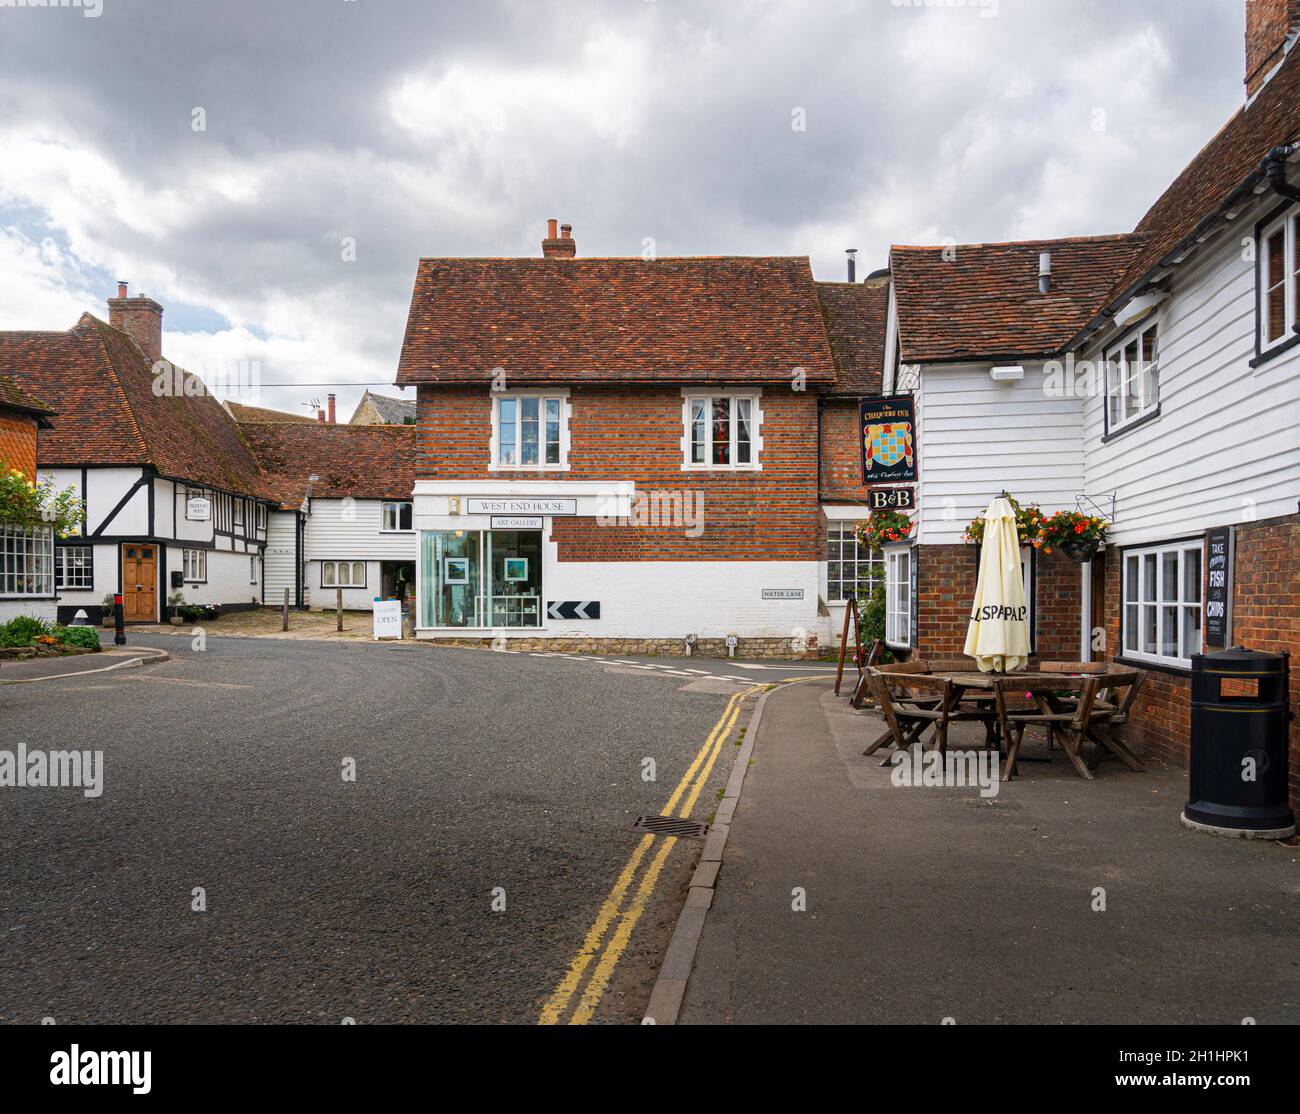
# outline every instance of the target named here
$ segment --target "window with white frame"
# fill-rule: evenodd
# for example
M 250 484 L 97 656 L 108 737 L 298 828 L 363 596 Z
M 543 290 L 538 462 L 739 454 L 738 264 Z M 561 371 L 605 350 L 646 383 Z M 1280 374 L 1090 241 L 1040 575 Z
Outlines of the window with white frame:
M 46 527 L 27 529 L 12 525 L 0 525 L 0 597 L 20 596 L 50 597 L 54 595 L 54 548 L 52 531 Z
M 886 597 L 886 626 L 885 641 L 890 646 L 905 648 L 911 646 L 911 565 L 912 555 L 910 549 L 885 549 L 884 558 Z
M 758 425 L 761 419 L 760 399 L 758 395 L 730 394 L 691 394 L 684 395 L 685 446 L 686 450 L 684 467 L 688 469 L 757 469 L 759 444 Z
M 265 530 L 267 523 L 267 508 L 265 504 L 259 503 L 256 506 L 256 528 L 259 530 Z
M 1293 210 L 1266 226 L 1260 235 L 1260 254 L 1259 345 L 1261 352 L 1295 336 L 1300 316 L 1300 212 Z
M 1124 341 L 1107 351 L 1105 359 L 1106 389 L 1106 429 L 1111 433 L 1154 412 L 1159 402 L 1157 323 L 1152 321 L 1128 336 Z
M 244 523 L 245 502 L 242 498 L 234 497 L 233 504 L 233 523 L 234 527 L 242 528 Z
M 492 435 L 492 467 L 496 469 L 545 470 L 561 470 L 567 467 L 568 433 L 568 398 L 565 392 L 511 392 L 493 394 Z
M 354 587 L 362 588 L 366 586 L 366 565 L 364 561 L 323 561 L 321 568 L 321 587 L 349 588 Z
M 880 553 L 860 543 L 857 536 L 858 521 L 833 521 L 828 524 L 827 559 L 827 602 L 844 602 L 851 598 L 867 599 L 879 584 L 884 583 L 884 563 Z
M 412 503 L 408 501 L 387 501 L 382 503 L 382 532 L 404 532 L 412 530 Z
M 258 583 L 258 566 L 259 558 L 255 555 L 250 557 L 250 584 L 255 585 Z
M 55 551 L 56 571 L 56 587 L 65 590 L 91 590 L 93 586 L 93 546 L 58 546 Z
M 1190 657 L 1202 650 L 1202 540 L 1124 550 L 1122 599 L 1123 656 L 1190 668 Z
M 206 570 L 206 551 L 201 549 L 184 549 L 182 552 L 183 578 L 186 582 L 201 583 L 207 581 Z

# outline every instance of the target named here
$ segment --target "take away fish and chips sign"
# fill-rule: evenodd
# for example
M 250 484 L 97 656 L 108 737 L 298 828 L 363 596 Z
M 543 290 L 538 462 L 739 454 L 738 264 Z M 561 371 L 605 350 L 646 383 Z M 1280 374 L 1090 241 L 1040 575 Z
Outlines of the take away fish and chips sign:
M 860 400 L 859 408 L 859 427 L 861 439 L 864 483 L 869 484 L 911 482 L 917 479 L 917 456 L 915 442 L 914 399 L 909 395 Z

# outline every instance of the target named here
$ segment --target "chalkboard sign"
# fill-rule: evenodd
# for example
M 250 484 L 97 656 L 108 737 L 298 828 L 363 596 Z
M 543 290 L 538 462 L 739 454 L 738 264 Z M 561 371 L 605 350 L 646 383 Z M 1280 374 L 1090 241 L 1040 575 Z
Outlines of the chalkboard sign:
M 1206 540 L 1207 565 L 1205 599 L 1204 638 L 1207 648 L 1224 649 L 1229 648 L 1231 635 L 1231 610 L 1233 575 L 1233 529 L 1227 526 L 1208 529 Z

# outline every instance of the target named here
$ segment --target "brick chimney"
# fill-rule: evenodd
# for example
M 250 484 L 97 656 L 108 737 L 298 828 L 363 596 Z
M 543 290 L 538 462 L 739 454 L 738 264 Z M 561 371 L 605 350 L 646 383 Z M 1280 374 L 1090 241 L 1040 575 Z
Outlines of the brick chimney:
M 117 297 L 108 299 L 109 319 L 111 325 L 131 336 L 145 353 L 151 363 L 161 360 L 162 321 L 163 309 L 161 304 L 143 295 L 128 298 L 128 283 L 119 280 Z
M 336 398 L 335 394 L 331 393 L 327 397 L 327 420 L 329 424 L 336 424 Z
M 1246 0 L 1246 79 L 1247 96 L 1253 96 L 1260 89 L 1284 55 L 1288 38 L 1300 25 L 1300 0 Z
M 576 254 L 576 243 L 572 237 L 572 225 L 566 224 L 559 226 L 559 235 L 557 236 L 557 220 L 553 218 L 548 220 L 547 238 L 542 241 L 542 247 L 544 258 L 573 258 Z

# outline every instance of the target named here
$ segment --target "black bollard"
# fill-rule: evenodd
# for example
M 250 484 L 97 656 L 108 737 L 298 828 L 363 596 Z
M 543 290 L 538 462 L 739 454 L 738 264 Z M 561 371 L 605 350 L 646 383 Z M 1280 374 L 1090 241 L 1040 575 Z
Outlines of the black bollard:
M 120 593 L 114 595 L 115 645 L 125 645 L 126 641 L 124 626 L 124 614 L 123 597 Z

